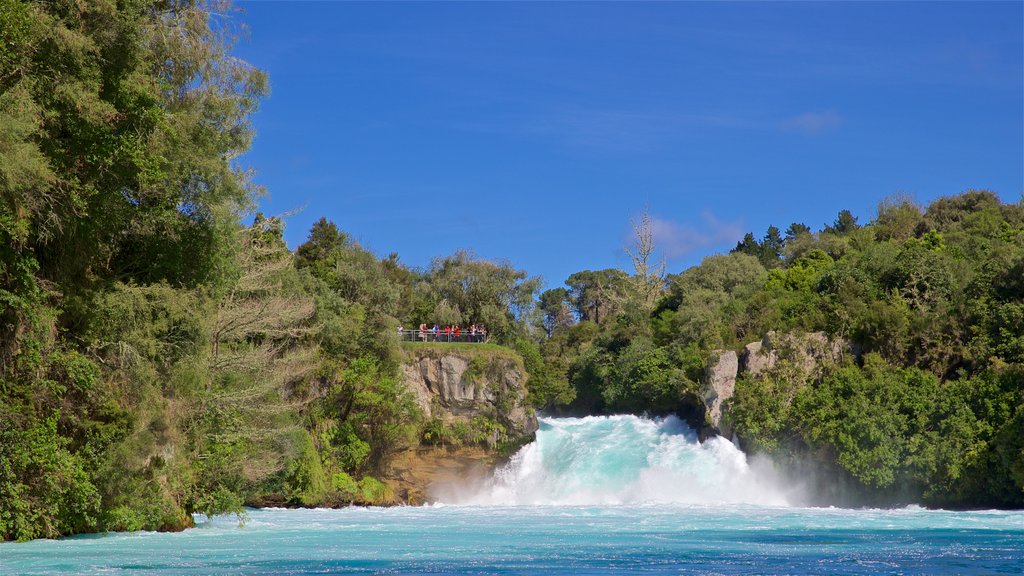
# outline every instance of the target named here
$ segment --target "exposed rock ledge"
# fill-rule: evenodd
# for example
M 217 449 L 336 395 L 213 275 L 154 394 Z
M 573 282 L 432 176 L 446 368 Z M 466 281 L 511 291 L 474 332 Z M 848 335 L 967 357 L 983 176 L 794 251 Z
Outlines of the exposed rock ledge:
M 519 357 L 512 350 L 483 348 L 469 350 L 441 345 L 415 344 L 406 348 L 407 359 L 402 368 L 404 383 L 413 392 L 426 420 L 438 420 L 446 426 L 473 426 L 474 419 L 499 424 L 504 433 L 495 432 L 482 443 L 457 447 L 420 446 L 399 454 L 393 459 L 388 477 L 399 498 L 408 503 L 419 503 L 436 498 L 439 487 L 452 483 L 456 478 L 487 473 L 500 461 L 502 456 L 533 440 L 539 425 L 533 408 L 527 404 L 526 372 Z
M 723 403 L 733 396 L 739 365 L 736 351 L 715 350 L 710 357 L 705 372 L 700 391 L 706 409 L 705 422 L 715 430 L 710 430 L 711 435 L 720 434 L 727 437 L 731 436 L 731 431 L 723 425 L 721 408 Z M 702 436 L 708 435 L 702 432 Z
M 755 378 L 777 367 L 783 359 L 804 377 L 814 380 L 821 377 L 825 367 L 841 362 L 847 354 L 857 356 L 860 352 L 848 341 L 830 338 L 823 332 L 816 332 L 800 334 L 780 334 L 772 330 L 760 341 L 747 344 L 739 355 L 733 350 L 719 350 L 713 351 L 706 366 L 704 377 L 701 383 L 701 394 L 706 408 L 704 436 L 719 434 L 726 437 L 732 437 L 732 431 L 727 419 L 723 414 L 723 403 L 733 396 L 737 377 L 745 373 Z

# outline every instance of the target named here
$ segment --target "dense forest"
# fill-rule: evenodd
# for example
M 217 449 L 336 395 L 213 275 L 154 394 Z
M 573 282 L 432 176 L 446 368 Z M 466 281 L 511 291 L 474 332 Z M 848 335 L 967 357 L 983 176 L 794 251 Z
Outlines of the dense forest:
M 317 222 L 294 252 L 283 243 L 283 220 L 254 213 L 260 191 L 238 159 L 253 138 L 250 117 L 268 88 L 265 75 L 230 54 L 237 31 L 227 4 L 189 1 L 0 2 L 0 420 L 0 537 L 18 540 L 104 530 L 177 529 L 190 525 L 192 513 L 241 512 L 244 503 L 311 505 L 392 502 L 384 476 L 390 456 L 422 442 L 427 425 L 399 376 L 404 352 L 396 328 L 426 323 L 487 325 L 492 342 L 515 351 L 525 362 L 531 404 L 556 413 L 681 413 L 690 419 L 704 365 L 714 349 L 736 349 L 770 331 L 822 331 L 857 344 L 862 354 L 814 379 L 782 364 L 762 379 L 741 379 L 729 410 L 744 447 L 787 462 L 818 461 L 868 492 L 950 506 L 1024 506 L 1024 203 L 1006 204 L 990 191 L 971 191 L 920 206 L 908 199 L 887 199 L 864 226 L 847 210 L 819 232 L 799 223 L 743 239 L 733 251 L 675 275 L 658 266 L 648 220 L 641 216 L 630 251 L 634 270 L 578 271 L 561 287 L 541 292 L 541 280 L 513 267 L 460 252 L 417 269 L 365 249 L 326 218 Z
M 811 374 L 785 361 L 757 378 L 741 376 L 728 408 L 732 426 L 746 451 L 771 455 L 785 467 L 798 468 L 811 461 L 831 481 L 852 487 L 862 501 L 886 504 L 917 502 L 946 506 L 1024 506 L 1024 202 L 1005 204 L 991 191 L 969 191 L 922 207 L 903 197 L 880 202 L 875 218 L 864 226 L 846 210 L 816 233 L 801 223 L 769 228 L 761 240 L 748 233 L 729 254 L 712 256 L 684 272 L 644 281 L 643 265 L 631 276 L 619 270 L 582 271 L 567 278 L 566 286 L 539 294 L 539 307 L 550 335 L 539 344 L 544 367 L 551 378 L 571 384 L 565 400 L 573 412 L 686 412 L 695 405 L 708 356 L 717 349 L 736 350 L 770 332 L 801 333 L 821 331 L 860 352 L 821 374 Z

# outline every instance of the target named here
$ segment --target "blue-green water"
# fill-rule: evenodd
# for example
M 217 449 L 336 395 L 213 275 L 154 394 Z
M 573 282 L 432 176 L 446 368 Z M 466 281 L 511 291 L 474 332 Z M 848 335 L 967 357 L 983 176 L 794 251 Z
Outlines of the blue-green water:
M 17 574 L 442 574 L 602 574 L 625 573 L 662 574 L 1020 574 L 1024 568 L 1024 514 L 1005 512 L 960 513 L 914 509 L 874 510 L 797 509 L 738 505 L 707 507 L 649 506 L 557 507 L 486 507 L 464 506 L 376 509 L 252 511 L 244 529 L 230 518 L 219 518 L 179 534 L 138 533 L 0 545 L 0 573 L 6 576 Z
M 439 487 L 436 496 L 450 505 L 330 510 L 252 510 L 243 528 L 232 518 L 199 519 L 197 528 L 176 534 L 136 533 L 0 544 L 0 576 L 23 574 L 475 574 L 995 574 L 1024 574 L 1024 511 L 949 512 L 910 508 L 891 510 L 850 510 L 800 507 L 801 485 L 776 474 L 768 463 L 750 466 L 745 455 L 724 439 L 698 443 L 692 432 L 676 419 L 648 419 L 620 416 L 544 420 L 536 442 L 526 447 L 491 479 Z

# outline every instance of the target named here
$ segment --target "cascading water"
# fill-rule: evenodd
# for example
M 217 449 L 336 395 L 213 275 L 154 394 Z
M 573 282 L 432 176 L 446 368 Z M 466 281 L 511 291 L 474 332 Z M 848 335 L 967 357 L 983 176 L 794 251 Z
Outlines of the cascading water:
M 1018 511 L 951 512 L 909 508 L 892 510 L 774 507 L 787 501 L 753 460 L 753 467 L 733 445 L 721 438 L 698 443 L 693 432 L 676 418 L 650 420 L 628 416 L 543 420 L 536 442 L 525 448 L 479 491 L 468 490 L 465 484 L 450 487 L 464 498 L 442 498 L 442 502 L 478 503 L 483 505 L 296 510 L 252 509 L 243 528 L 234 517 L 196 518 L 198 528 L 179 533 L 136 533 L 0 544 L 0 574 L 62 575 L 66 574 L 227 575 L 330 574 L 526 574 L 538 576 L 584 573 L 596 576 L 625 574 L 894 574 L 1018 574 L 1024 562 L 1024 514 Z M 558 508 L 517 504 L 577 504 Z
M 676 417 L 652 419 L 621 415 L 578 418 L 543 418 L 535 441 L 522 449 L 479 488 L 443 497 L 442 501 L 461 504 L 528 505 L 560 504 L 569 505 L 665 504 L 734 504 L 789 505 L 787 495 L 774 484 L 769 471 L 755 470 L 748 464 L 746 456 L 728 440 L 718 437 L 699 443 L 692 429 Z

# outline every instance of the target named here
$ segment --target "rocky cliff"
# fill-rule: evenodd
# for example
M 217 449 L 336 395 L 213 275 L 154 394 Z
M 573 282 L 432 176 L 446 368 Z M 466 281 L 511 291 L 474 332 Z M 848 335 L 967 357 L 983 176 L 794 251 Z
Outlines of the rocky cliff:
M 439 492 L 470 476 L 484 475 L 505 457 L 533 439 L 538 423 L 534 410 L 527 402 L 526 373 L 521 358 L 509 349 L 475 344 L 473 348 L 416 343 L 408 346 L 402 371 L 405 385 L 414 393 L 425 420 L 422 444 L 393 458 L 389 479 L 397 495 L 406 503 L 418 503 L 435 499 Z
M 701 433 L 702 437 L 718 434 L 731 438 L 732 432 L 727 415 L 723 413 L 723 404 L 733 395 L 737 378 L 744 374 L 757 378 L 777 368 L 783 362 L 801 378 L 812 381 L 820 378 L 825 367 L 841 362 L 848 355 L 856 356 L 860 353 L 852 344 L 844 340 L 831 338 L 823 332 L 795 334 L 784 334 L 771 331 L 762 340 L 747 344 L 739 354 L 731 350 L 715 350 L 709 358 L 701 385 L 701 393 L 705 406 L 705 426 Z
M 705 423 L 714 429 L 701 434 L 701 436 L 719 434 L 727 437 L 731 437 L 731 431 L 722 419 L 722 404 L 733 396 L 739 365 L 737 353 L 731 350 L 720 350 L 712 352 L 706 367 L 700 391 L 705 407 Z

